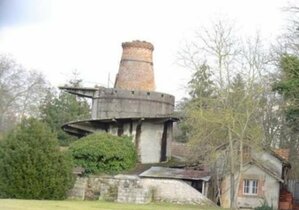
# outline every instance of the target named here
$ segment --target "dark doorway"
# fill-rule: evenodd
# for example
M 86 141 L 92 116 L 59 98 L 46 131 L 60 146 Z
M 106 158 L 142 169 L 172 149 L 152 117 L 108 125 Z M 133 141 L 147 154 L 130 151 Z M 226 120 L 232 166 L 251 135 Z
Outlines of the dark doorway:
M 202 193 L 203 181 L 201 180 L 197 181 L 192 181 L 191 186 L 197 190 Z
M 167 159 L 166 152 L 167 154 L 167 135 L 168 123 L 166 122 L 165 121 L 164 126 L 161 142 L 161 147 L 160 162 L 166 161 Z

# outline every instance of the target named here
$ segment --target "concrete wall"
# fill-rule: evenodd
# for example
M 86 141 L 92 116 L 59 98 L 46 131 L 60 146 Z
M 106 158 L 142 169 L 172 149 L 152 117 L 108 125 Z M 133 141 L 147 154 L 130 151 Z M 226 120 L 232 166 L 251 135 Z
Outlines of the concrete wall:
M 171 95 L 163 93 L 142 91 L 132 90 L 110 89 L 99 89 L 95 94 L 92 104 L 92 119 L 123 118 L 146 117 L 152 117 L 169 115 L 173 114 L 174 108 L 174 97 Z
M 172 122 L 165 122 L 161 120 L 142 120 L 144 121 L 136 120 L 127 120 L 129 121 L 119 123 L 122 127 L 123 131 L 122 135 L 126 135 L 131 136 L 134 143 L 138 152 L 139 161 L 142 163 L 157 163 L 162 161 L 166 161 L 171 155 L 171 142 L 173 137 L 172 134 Z M 109 124 L 108 132 L 114 135 L 118 135 L 118 124 Z M 165 138 L 164 147 L 162 144 L 164 137 Z
M 166 156 L 170 158 L 171 156 L 172 147 L 171 147 L 173 139 L 173 122 L 168 122 L 167 125 L 167 138 L 166 136 L 167 140 L 166 155 Z
M 214 205 L 215 204 L 192 187 L 183 181 L 171 179 L 156 179 L 146 178 L 142 179 L 137 176 L 118 175 L 116 176 L 92 176 L 88 178 L 77 178 L 75 186 L 69 193 L 69 199 L 89 200 L 87 199 L 95 200 L 100 199 L 119 202 L 122 203 L 148 203 L 152 201 L 161 201 L 174 203 L 189 204 Z
M 153 197 L 155 201 L 159 201 L 175 203 L 184 204 L 194 204 L 211 205 L 215 205 L 215 204 L 202 194 L 191 186 L 183 181 L 179 180 L 169 179 L 159 179 L 143 178 L 142 181 L 143 186 L 153 189 Z
M 142 124 L 140 140 L 139 144 L 140 158 L 141 163 L 153 163 L 160 162 L 161 154 L 161 141 L 163 133 L 164 124 L 162 123 L 157 124 L 146 122 L 142 123 Z

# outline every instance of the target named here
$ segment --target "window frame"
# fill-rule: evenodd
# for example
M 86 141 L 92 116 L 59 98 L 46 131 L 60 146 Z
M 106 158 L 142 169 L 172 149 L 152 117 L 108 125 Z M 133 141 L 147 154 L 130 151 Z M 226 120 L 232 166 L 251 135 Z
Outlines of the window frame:
M 253 196 L 257 196 L 258 194 L 259 180 L 257 179 L 243 179 L 243 194 L 246 195 Z

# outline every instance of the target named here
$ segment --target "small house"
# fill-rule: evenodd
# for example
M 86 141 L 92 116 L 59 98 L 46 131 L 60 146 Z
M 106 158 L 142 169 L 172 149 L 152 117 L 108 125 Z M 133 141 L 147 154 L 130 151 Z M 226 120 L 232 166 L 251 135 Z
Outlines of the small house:
M 261 149 L 257 150 L 251 148 L 248 145 L 245 150 L 248 158 L 244 158 L 244 162 L 242 170 L 235 172 L 234 177 L 234 190 L 235 200 L 234 206 L 240 209 L 251 209 L 266 204 L 273 207 L 273 209 L 279 209 L 280 191 L 286 182 L 288 170 L 290 169 L 290 165 L 286 158 L 278 154 L 272 150 Z M 220 203 L 223 208 L 230 208 L 231 192 L 230 175 L 226 175 L 221 179 L 220 190 Z

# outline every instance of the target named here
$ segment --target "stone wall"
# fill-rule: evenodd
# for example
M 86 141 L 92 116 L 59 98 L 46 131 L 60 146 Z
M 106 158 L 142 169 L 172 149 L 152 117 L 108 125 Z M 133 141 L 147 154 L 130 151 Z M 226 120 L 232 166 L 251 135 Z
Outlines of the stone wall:
M 79 177 L 77 178 L 74 187 L 70 190 L 68 198 L 72 199 L 81 200 L 97 200 L 99 199 L 109 201 L 114 201 L 122 203 L 148 203 L 152 201 L 152 192 L 150 188 L 145 188 L 142 184 L 142 180 L 135 176 L 129 176 L 119 175 L 117 176 L 101 176 Z
M 118 190 L 117 202 L 126 203 L 135 203 L 139 204 L 148 203 L 152 201 L 152 190 L 149 188 L 143 186 L 142 180 L 135 176 L 122 176 L 120 177 L 116 177 L 119 179 Z
M 68 197 L 69 199 L 84 200 L 85 198 L 85 194 L 87 186 L 88 178 L 82 177 L 77 177 L 77 178 L 72 189 L 69 192 Z
M 183 181 L 171 179 L 162 179 L 140 178 L 137 176 L 119 175 L 115 176 L 94 176 L 83 178 L 77 178 L 74 188 L 69 193 L 69 199 L 92 200 L 102 199 L 105 200 L 123 203 L 131 203 L 144 204 L 153 201 L 187 204 L 194 204 L 213 205 L 215 204 L 192 187 Z

